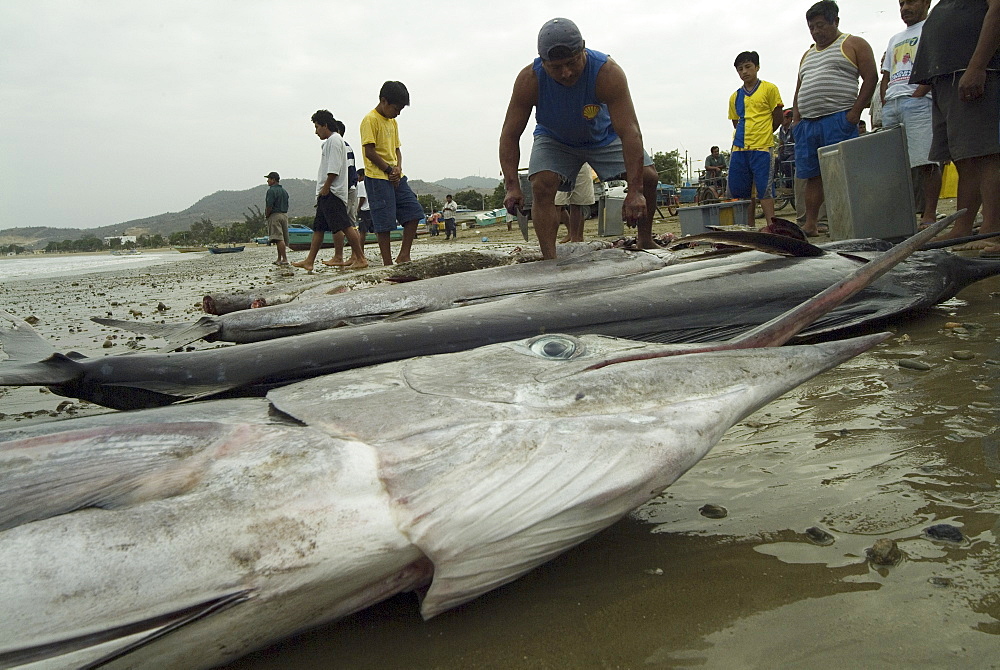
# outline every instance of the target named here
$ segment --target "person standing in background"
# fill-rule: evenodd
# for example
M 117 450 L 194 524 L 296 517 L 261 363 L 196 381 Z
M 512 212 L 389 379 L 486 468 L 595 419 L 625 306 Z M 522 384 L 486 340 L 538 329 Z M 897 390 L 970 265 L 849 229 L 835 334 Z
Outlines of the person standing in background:
M 983 217 L 980 233 L 1000 232 L 1000 88 L 1000 0 L 940 0 L 926 19 L 921 33 L 920 46 L 909 83 L 931 85 L 933 100 L 933 135 L 929 158 L 942 163 L 953 161 L 959 174 L 957 208 L 968 210 L 954 225 L 947 237 L 964 237 L 972 234 L 976 215 L 981 206 Z M 995 241 L 980 240 L 966 247 L 988 249 L 991 253 L 1000 250 Z
M 839 8 L 834 0 L 821 0 L 810 7 L 806 14 L 807 25 L 814 42 L 801 59 L 793 108 L 796 164 L 796 176 L 807 180 L 805 191 L 806 221 L 802 229 L 807 236 L 818 236 L 818 211 L 824 200 L 823 185 L 817 149 L 859 136 L 858 126 L 863 110 L 868 107 L 878 85 L 878 71 L 871 46 L 862 38 L 843 33 L 839 29 Z M 859 77 L 862 83 L 859 90 Z
M 935 223 L 937 206 L 941 185 L 941 167 L 929 158 L 933 134 L 933 102 L 930 85 L 910 83 L 910 77 L 919 46 L 923 26 L 930 7 L 930 0 L 899 0 L 900 15 L 907 28 L 890 39 L 882 64 L 882 76 L 880 84 L 880 98 L 882 102 L 882 122 L 884 126 L 903 125 L 906 135 L 910 169 L 919 173 L 915 175 L 914 182 L 921 184 L 923 198 L 921 223 L 923 227 Z
M 442 208 L 442 212 L 444 217 L 446 240 L 453 239 L 457 239 L 456 216 L 457 204 L 454 200 L 452 194 L 446 195 L 446 201 Z
M 379 104 L 363 118 L 360 131 L 364 154 L 367 195 L 376 236 L 384 266 L 393 265 L 390 242 L 391 231 L 395 229 L 398 221 L 402 222 L 403 230 L 401 245 L 395 263 L 410 262 L 410 253 L 418 222 L 424 215 L 423 209 L 409 185 L 402 169 L 402 155 L 396 118 L 410 102 L 410 96 L 404 84 L 398 81 L 386 81 L 379 92 Z
M 273 264 L 283 266 L 288 266 L 287 247 L 289 241 L 288 232 L 288 219 L 287 214 L 289 207 L 289 200 L 287 192 L 279 183 L 280 177 L 277 172 L 272 171 L 266 177 L 269 187 L 265 197 L 265 216 L 267 223 L 269 240 L 275 242 L 277 249 L 277 259 Z

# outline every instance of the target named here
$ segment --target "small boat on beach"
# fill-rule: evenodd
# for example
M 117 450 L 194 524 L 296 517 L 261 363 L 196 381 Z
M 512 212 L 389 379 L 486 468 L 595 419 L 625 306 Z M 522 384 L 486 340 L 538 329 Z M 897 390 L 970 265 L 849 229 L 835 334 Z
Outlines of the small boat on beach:
M 111 255 L 120 256 L 132 256 L 141 255 L 142 252 L 136 249 L 117 249 L 111 251 Z
M 504 208 L 497 208 L 499 209 L 488 210 L 475 215 L 475 227 L 485 227 L 494 225 L 505 222 L 507 217 L 507 210 Z
M 293 251 L 308 251 L 311 243 L 313 230 L 305 226 L 291 225 L 288 230 L 288 248 Z M 325 232 L 321 246 L 322 249 L 333 248 L 334 244 L 333 233 Z M 403 230 L 400 225 L 390 231 L 390 240 L 395 241 L 402 240 Z M 373 243 L 377 241 L 375 233 L 368 233 L 365 240 L 366 243 Z M 427 233 L 426 228 L 421 228 L 418 223 L 417 237 Z
M 176 246 L 172 248 L 180 253 L 184 253 L 203 252 L 208 250 L 208 248 L 204 246 Z
M 227 247 L 213 246 L 208 248 L 208 251 L 213 254 L 233 253 L 240 252 L 244 251 L 245 246 L 231 246 Z

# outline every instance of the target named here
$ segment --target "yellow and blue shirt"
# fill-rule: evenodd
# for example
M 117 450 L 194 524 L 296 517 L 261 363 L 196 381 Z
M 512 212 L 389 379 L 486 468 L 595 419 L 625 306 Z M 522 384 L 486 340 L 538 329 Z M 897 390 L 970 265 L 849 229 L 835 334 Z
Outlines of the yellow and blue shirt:
M 733 150 L 769 150 L 773 144 L 773 112 L 776 107 L 783 105 L 778 88 L 774 84 L 759 79 L 753 91 L 748 91 L 742 86 L 732 94 L 729 103 L 729 119 L 737 122 L 734 134 Z

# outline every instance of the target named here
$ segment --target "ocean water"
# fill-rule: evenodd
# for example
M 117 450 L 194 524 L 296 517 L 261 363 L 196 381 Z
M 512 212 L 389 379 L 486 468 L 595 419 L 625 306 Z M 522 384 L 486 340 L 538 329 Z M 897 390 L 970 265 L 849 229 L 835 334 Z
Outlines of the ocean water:
M 5 282 L 28 278 L 65 277 L 120 270 L 127 268 L 138 268 L 199 258 L 205 254 L 197 253 L 182 254 L 172 251 L 117 256 L 109 254 L 91 254 L 69 255 L 58 254 L 48 255 L 27 255 L 0 258 L 0 282 Z

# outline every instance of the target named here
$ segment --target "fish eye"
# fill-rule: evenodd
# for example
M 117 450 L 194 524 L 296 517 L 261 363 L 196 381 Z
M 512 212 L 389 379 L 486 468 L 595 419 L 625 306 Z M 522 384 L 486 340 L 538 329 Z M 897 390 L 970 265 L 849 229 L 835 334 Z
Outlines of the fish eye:
M 561 335 L 546 335 L 535 338 L 528 343 L 528 347 L 531 352 L 543 358 L 554 360 L 566 360 L 577 356 L 583 353 L 584 347 L 582 343 L 574 338 Z

